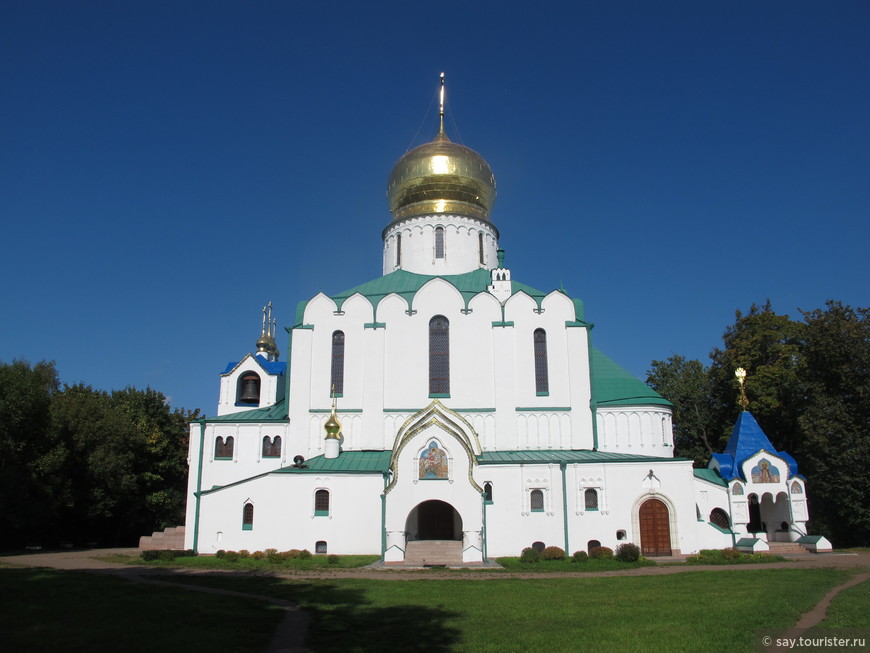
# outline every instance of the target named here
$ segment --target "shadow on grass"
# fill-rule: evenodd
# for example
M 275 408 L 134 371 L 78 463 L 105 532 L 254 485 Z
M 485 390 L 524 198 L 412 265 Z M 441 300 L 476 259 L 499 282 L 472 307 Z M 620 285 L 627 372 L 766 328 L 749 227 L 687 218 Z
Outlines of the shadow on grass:
M 365 652 L 394 650 L 444 652 L 454 650 L 461 641 L 460 631 L 449 624 L 450 620 L 459 617 L 459 613 L 445 609 L 412 605 L 375 606 L 367 595 L 369 590 L 328 581 L 296 581 L 279 577 L 262 575 L 252 576 L 241 573 L 205 574 L 190 575 L 170 572 L 154 576 L 173 583 L 213 587 L 260 596 L 270 596 L 297 604 L 310 615 L 311 619 L 305 644 L 310 650 L 318 652 L 345 651 Z

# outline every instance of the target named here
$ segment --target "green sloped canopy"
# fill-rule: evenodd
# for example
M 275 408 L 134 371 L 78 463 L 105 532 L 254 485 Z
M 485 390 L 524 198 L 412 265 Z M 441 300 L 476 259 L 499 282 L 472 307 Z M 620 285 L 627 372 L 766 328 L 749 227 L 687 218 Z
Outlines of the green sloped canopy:
M 592 398 L 597 406 L 636 405 L 656 405 L 671 406 L 672 404 L 595 347 L 590 347 L 589 353 L 590 357 L 592 392 Z

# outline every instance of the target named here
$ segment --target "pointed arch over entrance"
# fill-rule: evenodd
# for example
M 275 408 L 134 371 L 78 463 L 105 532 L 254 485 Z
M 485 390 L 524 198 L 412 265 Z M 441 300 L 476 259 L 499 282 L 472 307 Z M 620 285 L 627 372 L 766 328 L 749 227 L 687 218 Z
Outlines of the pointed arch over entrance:
M 462 518 L 451 504 L 438 500 L 428 500 L 419 504 L 409 513 L 406 524 L 406 530 L 409 534 L 411 540 L 462 540 Z
M 658 499 L 649 498 L 639 507 L 639 519 L 641 542 L 641 548 L 643 556 L 668 556 L 672 555 L 670 535 L 670 521 L 668 508 L 666 504 Z

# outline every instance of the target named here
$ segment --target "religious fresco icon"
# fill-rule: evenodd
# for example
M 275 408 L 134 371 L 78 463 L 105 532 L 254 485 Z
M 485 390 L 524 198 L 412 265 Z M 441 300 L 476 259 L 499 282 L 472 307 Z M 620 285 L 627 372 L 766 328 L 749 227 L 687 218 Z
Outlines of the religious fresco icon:
M 762 459 L 751 471 L 751 475 L 753 483 L 778 483 L 780 480 L 780 474 L 778 468 L 771 465 L 767 459 Z
M 435 440 L 432 440 L 420 455 L 419 464 L 419 479 L 423 480 L 444 479 L 448 479 L 448 458 L 446 452 L 440 448 Z

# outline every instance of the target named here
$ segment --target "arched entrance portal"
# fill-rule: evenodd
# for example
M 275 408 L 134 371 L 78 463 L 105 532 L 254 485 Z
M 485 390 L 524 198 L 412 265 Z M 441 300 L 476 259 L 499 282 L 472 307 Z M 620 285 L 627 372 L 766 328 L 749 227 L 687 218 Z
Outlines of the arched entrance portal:
M 668 556 L 672 554 L 670 538 L 670 529 L 668 508 L 663 502 L 657 499 L 649 499 L 640 506 L 639 513 L 639 518 L 642 555 L 647 556 Z
M 413 509 L 407 519 L 406 530 L 411 540 L 462 540 L 462 520 L 457 511 L 448 503 L 437 500 L 429 500 L 420 504 Z

